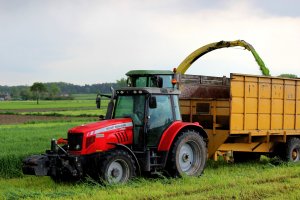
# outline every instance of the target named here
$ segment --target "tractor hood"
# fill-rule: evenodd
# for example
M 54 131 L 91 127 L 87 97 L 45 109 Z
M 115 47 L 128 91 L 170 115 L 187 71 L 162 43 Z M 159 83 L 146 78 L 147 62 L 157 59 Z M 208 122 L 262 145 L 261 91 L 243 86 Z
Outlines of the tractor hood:
M 94 132 L 94 134 L 107 132 L 110 131 L 122 128 L 132 127 L 133 125 L 131 118 L 123 118 L 119 119 L 115 119 L 105 120 L 97 122 L 89 123 L 90 124 L 85 124 L 75 127 L 72 128 L 67 132 L 72 133 L 83 133 Z
M 75 154 L 88 154 L 94 152 L 99 152 L 106 151 L 115 147 L 114 143 L 115 144 L 120 144 L 127 145 L 132 144 L 133 138 L 133 123 L 131 118 L 122 118 L 118 119 L 103 120 L 103 121 L 86 124 L 72 128 L 68 132 L 68 142 L 70 147 L 70 151 L 71 151 Z

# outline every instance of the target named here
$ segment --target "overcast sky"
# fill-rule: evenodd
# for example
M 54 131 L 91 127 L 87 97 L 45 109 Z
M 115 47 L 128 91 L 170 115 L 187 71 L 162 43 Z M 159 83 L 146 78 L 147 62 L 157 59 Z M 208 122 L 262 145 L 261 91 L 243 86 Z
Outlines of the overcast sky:
M 273 76 L 285 73 L 291 73 L 300 76 L 300 0 L 242 0 L 238 1 L 228 0 L 108 0 L 0 0 L 0 85 L 30 85 L 34 82 L 53 82 L 62 81 L 81 85 L 95 83 L 111 82 L 124 77 L 127 71 L 135 69 L 159 69 L 170 70 L 179 65 L 181 61 L 193 51 L 206 44 L 223 40 L 231 40 L 242 39 L 253 45 L 264 61 Z M 204 56 L 191 66 L 187 73 L 207 75 L 228 76 L 231 72 L 253 74 L 261 74 L 251 53 L 241 48 L 235 48 L 218 50 Z

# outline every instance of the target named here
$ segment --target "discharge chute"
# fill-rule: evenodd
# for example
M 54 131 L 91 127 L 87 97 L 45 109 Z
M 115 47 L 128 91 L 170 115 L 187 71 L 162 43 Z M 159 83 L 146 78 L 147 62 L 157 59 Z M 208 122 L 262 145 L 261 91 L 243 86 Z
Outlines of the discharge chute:
M 243 40 L 236 40 L 234 41 L 221 41 L 213 43 L 208 44 L 202 47 L 201 47 L 193 52 L 187 57 L 183 60 L 181 64 L 177 67 L 177 73 L 184 74 L 191 65 L 198 59 L 207 53 L 217 49 L 232 47 L 239 46 L 243 47 L 251 52 L 260 68 L 262 74 L 266 76 L 270 76 L 270 74 L 269 70 L 265 65 L 263 61 L 258 54 L 251 44 L 250 44 Z

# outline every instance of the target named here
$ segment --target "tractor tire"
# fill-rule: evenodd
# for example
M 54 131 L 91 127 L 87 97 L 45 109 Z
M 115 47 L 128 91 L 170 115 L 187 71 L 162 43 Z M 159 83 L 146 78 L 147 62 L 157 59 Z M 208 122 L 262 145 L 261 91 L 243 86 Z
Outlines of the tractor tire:
M 286 145 L 286 149 L 285 156 L 284 160 L 286 161 L 293 162 L 299 162 L 300 160 L 300 139 L 295 137 L 289 139 Z
M 166 169 L 169 174 L 174 177 L 181 177 L 182 175 L 195 176 L 200 176 L 202 173 L 206 164 L 207 158 L 207 151 L 206 144 L 203 139 L 203 138 L 200 134 L 193 130 L 186 130 L 180 134 L 180 135 L 175 141 L 172 146 L 168 160 L 167 167 Z
M 101 182 L 106 184 L 110 184 L 125 183 L 131 179 L 136 176 L 136 169 L 135 162 L 132 158 L 126 151 L 122 150 L 112 150 L 114 151 L 107 152 L 107 153 L 101 160 L 98 164 L 99 173 L 99 177 Z
M 253 162 L 258 162 L 260 160 L 261 154 L 256 152 L 233 152 L 233 154 L 234 162 L 236 163 Z

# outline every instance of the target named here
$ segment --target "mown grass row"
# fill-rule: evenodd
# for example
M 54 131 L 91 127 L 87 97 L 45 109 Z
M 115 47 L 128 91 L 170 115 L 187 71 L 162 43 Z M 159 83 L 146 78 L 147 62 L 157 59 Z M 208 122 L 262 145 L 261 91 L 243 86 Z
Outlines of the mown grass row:
M 72 95 L 74 98 L 74 100 L 95 100 L 97 95 L 98 94 L 72 94 Z
M 48 177 L 39 177 L 27 176 L 23 178 L 11 179 L 0 179 L 0 198 L 13 199 L 25 198 L 30 199 L 127 199 L 141 200 L 150 199 L 152 200 L 157 199 L 252 199 L 299 199 L 300 195 L 300 165 L 284 164 L 277 166 L 267 163 L 228 164 L 219 162 L 207 167 L 204 174 L 200 177 L 186 177 L 174 179 L 162 177 L 158 178 L 138 178 L 125 185 L 116 185 L 106 186 L 100 185 L 90 180 L 71 184 L 55 183 Z
M 106 112 L 107 107 L 103 107 L 99 110 L 93 109 L 87 109 L 89 110 L 84 109 L 76 110 L 72 110 L 54 111 L 34 112 L 23 112 L 5 111 L 0 112 L 0 114 L 13 115 L 21 115 L 40 116 L 46 116 L 65 117 L 98 117 L 101 113 L 103 116 Z
M 95 105 L 95 100 L 58 100 L 56 101 L 52 100 L 50 101 L 42 101 L 41 100 L 39 104 L 36 104 L 36 101 L 0 101 L 0 109 L 4 111 L 7 110 L 27 109 L 47 109 L 56 108 L 54 109 L 63 108 L 69 109 L 72 108 L 79 108 L 88 107 L 95 108 L 96 104 Z
M 82 100 L 72 101 L 66 100 L 68 101 L 44 101 L 39 105 L 33 104 L 33 102 L 22 101 L 4 102 L 0 102 L 0 114 L 17 115 L 21 115 L 44 116 L 67 117 L 96 117 L 100 115 L 104 115 L 106 112 L 108 101 L 103 99 L 101 109 L 96 109 L 95 102 L 88 100 Z M 28 109 L 28 111 L 22 111 Z

